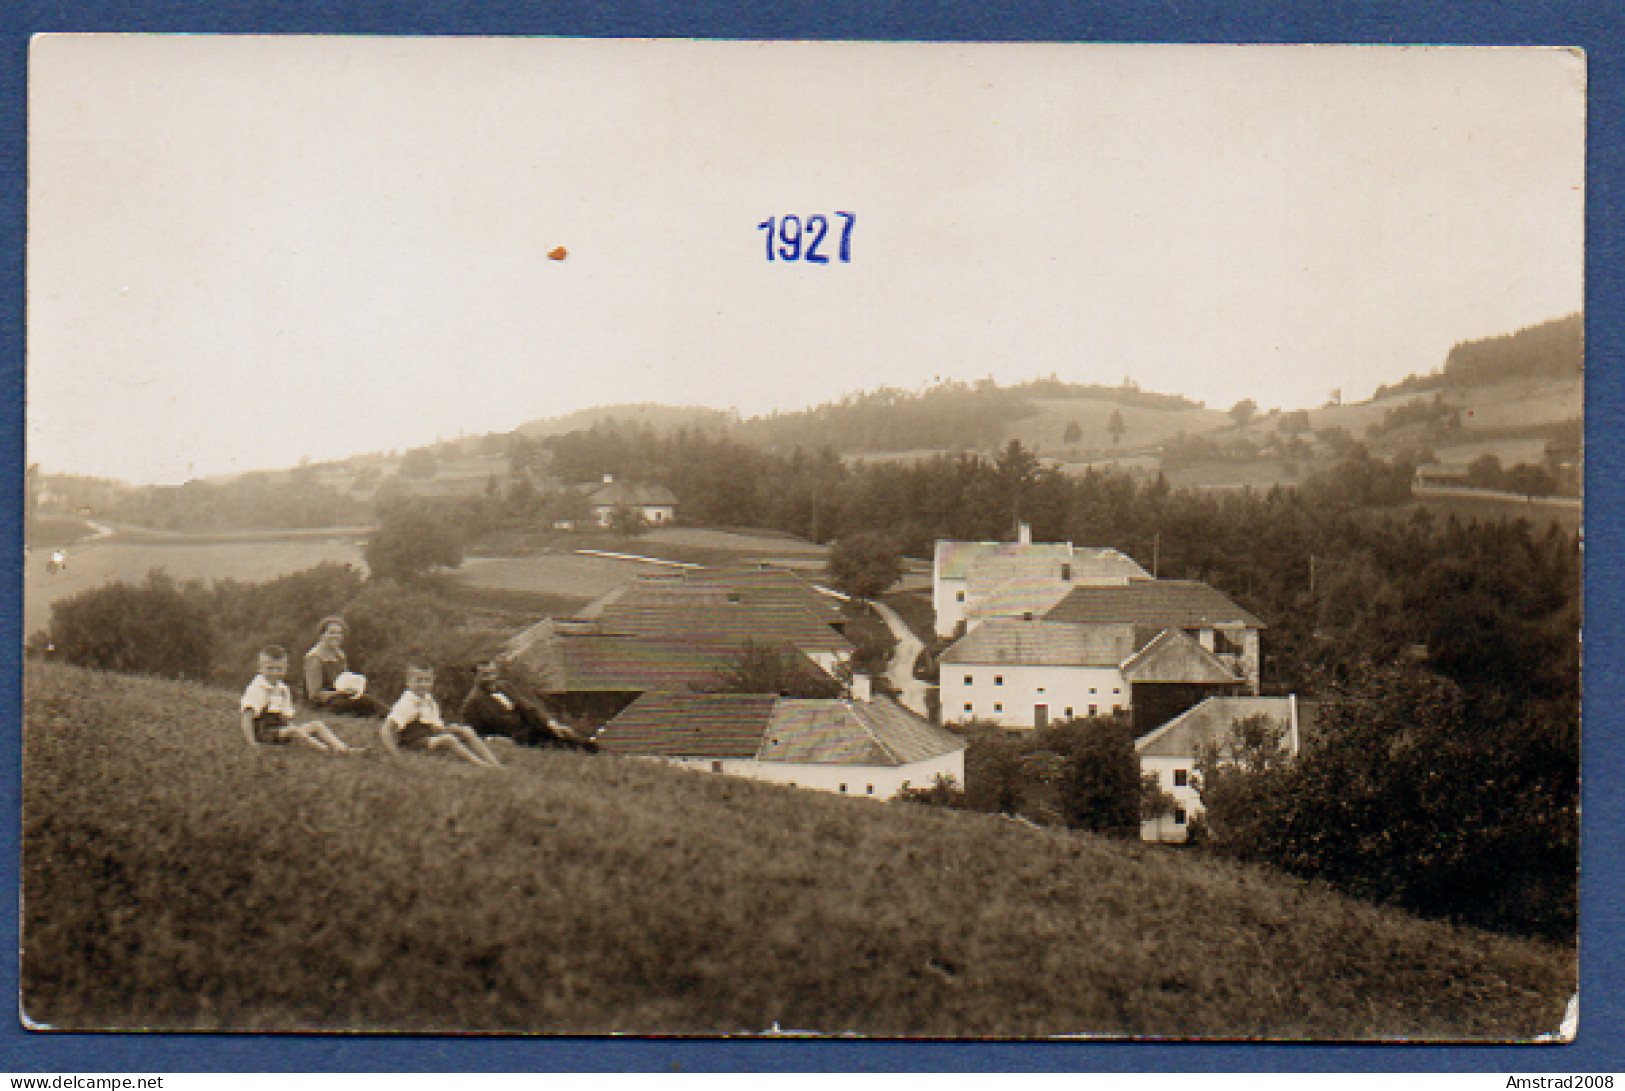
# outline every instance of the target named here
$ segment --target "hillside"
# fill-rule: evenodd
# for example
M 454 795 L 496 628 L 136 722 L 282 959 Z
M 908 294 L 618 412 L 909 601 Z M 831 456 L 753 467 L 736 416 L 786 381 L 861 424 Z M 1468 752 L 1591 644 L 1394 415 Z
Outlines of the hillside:
M 583 430 L 603 422 L 612 421 L 651 427 L 660 432 L 680 427 L 726 428 L 737 422 L 737 412 L 697 406 L 671 406 L 657 403 L 643 402 L 591 407 L 560 416 L 527 421 L 514 429 L 517 433 L 534 438 Z
M 504 750 L 511 768 L 493 772 L 426 759 L 341 759 L 277 749 L 247 750 L 232 729 L 233 692 L 29 663 L 25 674 L 22 1007 L 31 1021 L 59 1028 L 346 1029 L 711 1033 L 790 1028 L 883 1035 L 1020 1036 L 1074 1033 L 1288 1037 L 1526 1038 L 1556 1027 L 1576 978 L 1574 951 L 1463 930 L 1359 904 L 1311 886 L 1148 846 L 1035 830 L 993 817 L 826 796 L 610 758 Z M 343 733 L 361 742 L 366 725 L 347 723 Z

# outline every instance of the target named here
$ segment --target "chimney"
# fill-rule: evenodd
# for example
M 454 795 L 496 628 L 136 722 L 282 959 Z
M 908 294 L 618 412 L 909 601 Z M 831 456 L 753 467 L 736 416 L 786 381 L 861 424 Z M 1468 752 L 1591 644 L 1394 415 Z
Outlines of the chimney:
M 1020 522 L 1018 525 L 1018 542 L 1022 545 L 1032 545 L 1032 536 L 1030 524 L 1026 522 Z
M 614 477 L 612 473 L 605 472 L 602 476 L 602 483 L 605 485 L 614 484 Z
M 872 685 L 870 676 L 866 674 L 854 674 L 850 686 L 850 693 L 853 700 L 868 702 L 872 700 Z

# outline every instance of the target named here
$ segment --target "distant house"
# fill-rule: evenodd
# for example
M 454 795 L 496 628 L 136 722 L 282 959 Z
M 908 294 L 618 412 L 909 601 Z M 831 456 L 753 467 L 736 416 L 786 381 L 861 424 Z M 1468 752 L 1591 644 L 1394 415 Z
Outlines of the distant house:
M 1303 734 L 1312 729 L 1314 705 L 1291 697 L 1211 697 L 1137 740 L 1136 747 L 1142 774 L 1155 773 L 1159 787 L 1177 801 L 1173 813 L 1142 823 L 1141 835 L 1144 840 L 1182 842 L 1187 839 L 1190 820 L 1204 812 L 1203 804 L 1196 789 L 1194 775 L 1199 754 L 1208 746 L 1225 744 L 1236 721 L 1260 715 L 1273 719 L 1282 731 L 1281 745 L 1284 752 L 1294 756 L 1301 752 Z
M 829 792 L 885 800 L 907 787 L 928 787 L 940 776 L 950 776 L 963 786 L 965 740 L 886 699 L 800 699 L 769 696 L 661 691 L 644 694 L 596 734 L 599 745 L 609 753 L 656 758 L 677 766 Z
M 1208 584 L 1191 580 L 1136 580 L 1117 586 L 1076 586 L 1043 616 L 1046 620 L 1098 626 L 1130 625 L 1137 631 L 1136 647 L 1144 647 L 1154 635 L 1168 629 L 1179 629 L 1245 681 L 1247 688 L 1256 695 L 1260 684 L 1260 634 L 1265 624 Z
M 933 597 L 938 637 L 952 637 L 962 622 L 968 627 L 993 619 L 1041 616 L 1076 586 L 1121 585 L 1152 578 L 1138 563 L 1116 549 L 1075 547 L 1071 542 L 1033 543 L 1028 525 L 1021 524 L 1016 542 L 937 540 L 933 568 Z
M 1140 705 L 1175 713 L 1213 693 L 1233 693 L 1245 686 L 1242 676 L 1178 627 L 1153 632 L 1130 623 L 1082 624 L 1037 619 L 1029 620 L 996 619 L 974 627 L 939 657 L 942 720 L 993 722 L 1008 728 L 1043 728 L 1058 720 L 1137 713 Z
M 1421 466 L 1416 469 L 1413 484 L 1419 488 L 1459 488 L 1469 486 L 1470 471 L 1468 465 L 1456 463 L 1435 463 Z
M 670 489 L 661 484 L 638 482 L 616 482 L 612 474 L 605 473 L 601 484 L 589 491 L 587 499 L 593 522 L 599 526 L 610 526 L 618 509 L 629 509 L 640 513 L 647 522 L 657 525 L 672 523 L 675 519 L 677 499 Z

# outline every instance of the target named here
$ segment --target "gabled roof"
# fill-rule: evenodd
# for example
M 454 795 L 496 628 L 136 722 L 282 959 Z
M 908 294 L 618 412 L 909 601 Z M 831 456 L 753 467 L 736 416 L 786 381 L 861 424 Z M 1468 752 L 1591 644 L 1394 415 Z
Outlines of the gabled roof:
M 1169 628 L 1161 632 L 1122 665 L 1123 675 L 1131 682 L 1236 684 L 1242 680 L 1229 666 L 1180 629 Z
M 851 653 L 853 645 L 819 618 L 800 606 L 753 605 L 727 602 L 721 603 L 672 602 L 616 603 L 603 606 L 599 619 L 605 631 L 662 639 L 725 643 L 738 647 L 748 642 L 760 645 L 784 645 L 806 652 Z
M 887 767 L 906 765 L 964 749 L 965 740 L 884 698 L 869 702 L 846 699 L 818 700 L 749 695 L 650 692 L 634 701 L 595 736 L 600 746 L 612 752 L 669 757 L 754 759 L 776 763 Z
M 722 591 L 732 601 L 737 601 L 747 605 L 800 606 L 827 623 L 841 623 L 845 618 L 837 601 L 801 575 L 783 567 L 759 565 L 687 569 L 679 577 L 688 585 L 695 588 L 708 588 Z
M 675 574 L 638 575 L 612 588 L 580 609 L 574 616 L 583 619 L 600 618 L 606 607 L 619 604 L 679 603 L 721 605 L 728 601 L 726 588 L 688 584 L 681 575 Z
M 939 658 L 942 663 L 1057 666 L 1117 667 L 1134 652 L 1134 635 L 1132 625 L 1078 625 L 1045 620 L 992 619 L 974 628 L 948 648 Z
M 677 692 L 646 692 L 599 730 L 594 739 L 602 749 L 615 753 L 676 757 L 750 759 L 757 755 L 777 698 L 771 695 L 707 694 Z
M 1298 751 L 1300 726 L 1296 697 L 1216 697 L 1207 699 L 1137 740 L 1136 751 L 1143 756 L 1180 757 L 1195 758 L 1203 746 L 1223 742 L 1235 722 L 1256 715 L 1265 715 L 1278 722 L 1284 731 L 1283 746 L 1294 755 Z
M 973 579 L 973 569 L 981 568 L 983 578 L 995 584 L 1022 574 L 1032 565 L 1051 570 L 1059 577 L 1059 563 L 1071 563 L 1073 581 L 1149 579 L 1150 575 L 1134 560 L 1116 549 L 1101 547 L 1078 547 L 1069 542 L 1049 543 L 938 540 L 935 544 L 934 571 L 939 579 Z
M 1236 626 L 1263 629 L 1264 623 L 1204 582 L 1188 580 L 1143 580 L 1117 586 L 1076 586 L 1044 616 L 1047 620 L 1086 624 L 1128 624 L 1155 629 Z
M 618 481 L 600 485 L 591 491 L 588 498 L 590 505 L 597 507 L 631 506 L 674 506 L 678 502 L 675 495 L 668 487 L 655 483 Z
M 1029 614 L 1040 618 L 1069 592 L 1071 584 L 1052 580 L 1013 579 L 997 586 L 977 591 L 975 577 L 970 582 L 966 614 L 967 618 L 977 619 L 1022 617 Z

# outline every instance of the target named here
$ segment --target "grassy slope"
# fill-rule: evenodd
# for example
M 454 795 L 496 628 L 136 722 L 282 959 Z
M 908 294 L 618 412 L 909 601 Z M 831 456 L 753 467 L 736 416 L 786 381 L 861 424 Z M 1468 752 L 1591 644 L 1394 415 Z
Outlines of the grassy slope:
M 490 772 L 427 759 L 346 759 L 242 746 L 231 725 L 234 693 L 31 663 L 26 670 L 23 1008 L 32 1019 L 60 1027 L 489 1029 L 567 1032 L 721 1032 L 782 1027 L 883 1034 L 1028 1035 L 1089 1031 L 1161 1035 L 1523 1037 L 1555 1028 L 1576 975 L 1573 952 L 1471 932 L 1357 904 L 1305 885 L 1154 848 L 1028 829 L 995 818 L 812 794 L 626 760 L 512 751 L 512 768 Z

